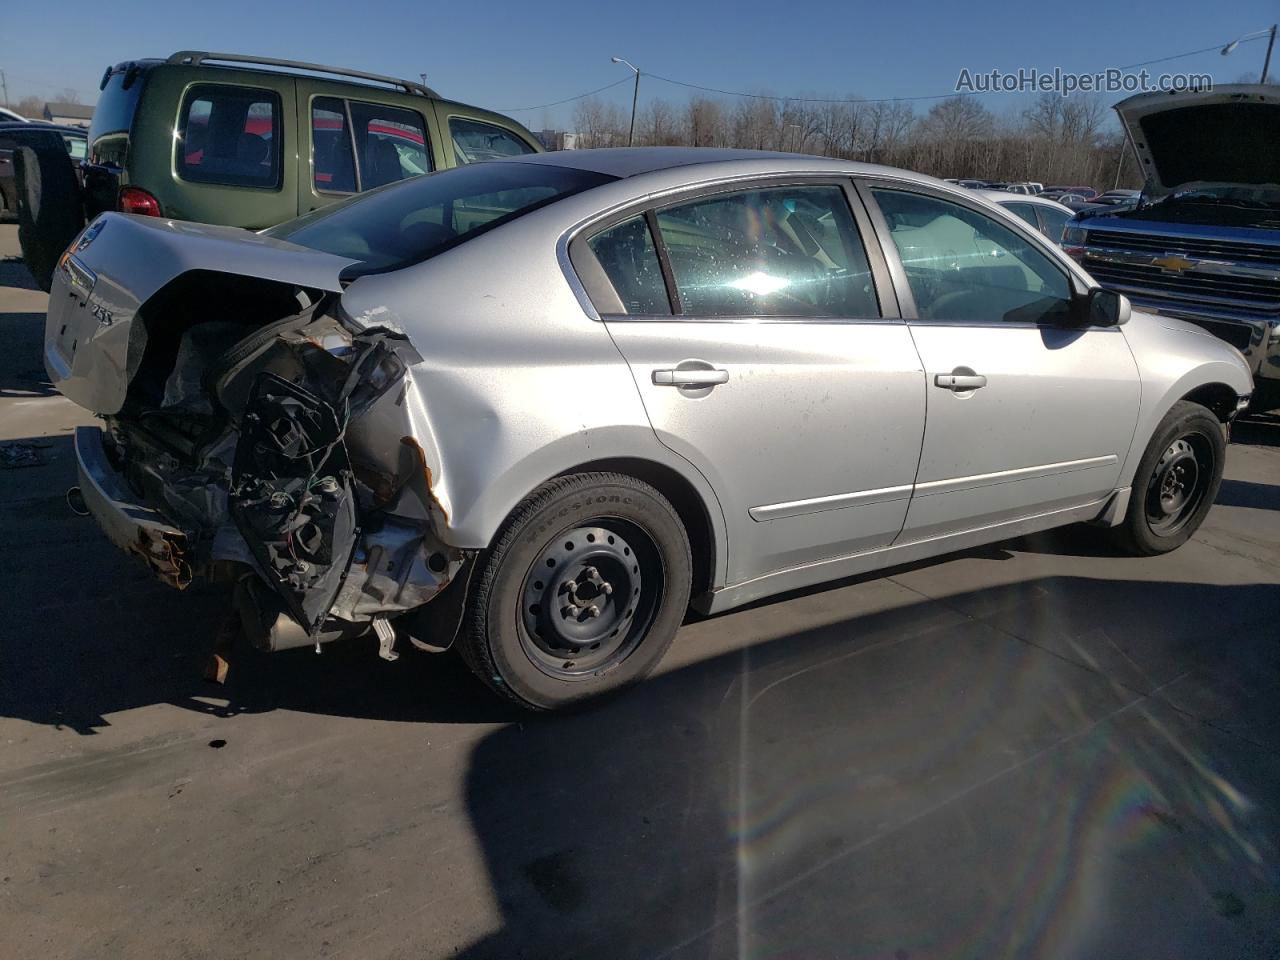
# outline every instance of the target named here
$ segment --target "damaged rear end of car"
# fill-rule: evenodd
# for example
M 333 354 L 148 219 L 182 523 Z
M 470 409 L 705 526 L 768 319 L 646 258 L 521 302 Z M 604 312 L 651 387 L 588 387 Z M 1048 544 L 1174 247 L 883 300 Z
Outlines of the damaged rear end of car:
M 355 323 L 341 309 L 342 271 L 352 260 L 244 231 L 104 213 L 66 251 L 55 274 L 46 330 L 45 363 L 52 381 L 68 398 L 103 417 L 102 427 L 79 427 L 75 440 L 82 502 L 113 542 L 148 565 L 160 580 L 181 590 L 198 578 L 232 585 L 244 633 L 261 649 L 278 650 L 375 632 L 382 655 L 394 659 L 392 622 L 432 601 L 459 575 L 470 555 L 439 538 L 448 520 L 432 489 L 432 466 L 414 424 L 417 399 L 413 367 L 421 359 L 402 331 Z M 410 617 L 405 634 L 430 638 L 433 627 Z

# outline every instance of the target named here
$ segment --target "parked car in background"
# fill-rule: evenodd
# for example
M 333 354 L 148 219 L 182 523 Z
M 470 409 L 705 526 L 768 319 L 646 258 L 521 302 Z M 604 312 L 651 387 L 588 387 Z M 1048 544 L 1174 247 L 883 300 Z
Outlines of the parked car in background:
M 1098 191 L 1086 186 L 1048 186 L 1043 192 L 1047 193 L 1070 194 L 1078 196 L 1086 200 L 1090 200 L 1098 195 Z
M 1094 207 L 1092 201 L 1078 194 L 1068 193 L 1063 194 L 1047 192 L 1041 197 L 1052 200 L 1070 209 L 1074 212 L 1078 212 Z
M 1280 176 L 1276 164 L 1275 139 L 1280 133 L 1280 89 L 1273 85 L 1218 85 L 1211 91 L 1136 95 L 1115 105 L 1143 170 L 1149 172 L 1141 207 L 1096 209 L 1069 227 L 1064 245 L 1105 286 L 1125 293 L 1144 309 L 1195 323 L 1243 351 L 1256 377 L 1255 409 L 1280 409 Z
M 83 196 L 45 196 L 43 203 L 72 207 L 82 204 L 89 219 L 106 210 L 257 229 L 273 225 L 365 190 L 430 171 L 483 160 L 542 151 L 534 135 L 517 122 L 494 112 L 444 99 L 421 83 L 335 67 L 234 54 L 181 51 L 165 59 L 126 61 L 106 70 L 89 132 Z M 41 235 L 34 259 L 43 263 L 66 246 L 70 236 Z
M 489 688 L 527 708 L 552 709 L 627 685 L 653 670 L 692 605 L 710 613 L 806 586 L 1077 521 L 1108 525 L 1124 549 L 1147 556 L 1175 549 L 1195 532 L 1217 493 L 1225 455 L 1224 428 L 1253 387 L 1240 353 L 1186 323 L 1134 313 L 1038 232 L 967 191 L 911 173 L 823 158 L 729 150 L 650 148 L 527 154 L 402 182 L 262 232 L 105 213 L 84 231 L 57 272 L 45 333 L 45 369 L 60 392 L 105 420 L 74 435 L 83 501 L 109 537 L 177 587 L 202 574 L 231 579 L 244 632 L 266 650 L 371 634 L 388 660 L 398 639 L 438 651 L 453 645 Z
M 992 202 L 1003 207 L 1043 233 L 1056 244 L 1060 244 L 1065 227 L 1075 214 L 1072 210 L 1057 202 L 1037 196 L 1021 196 L 1001 191 L 984 191 L 980 194 Z
M 10 122 L 27 123 L 32 121 L 16 112 L 0 106 L 0 123 Z
M 1116 189 L 1104 193 L 1094 198 L 1092 202 L 1096 204 L 1107 205 L 1113 205 L 1137 202 L 1141 199 L 1142 194 L 1141 190 L 1125 189 Z
M 65 127 L 33 122 L 0 122 L 0 222 L 12 222 L 18 220 L 18 190 L 14 154 L 21 146 L 47 142 L 53 145 L 60 143 L 78 175 L 79 165 L 86 155 L 86 131 L 80 128 Z

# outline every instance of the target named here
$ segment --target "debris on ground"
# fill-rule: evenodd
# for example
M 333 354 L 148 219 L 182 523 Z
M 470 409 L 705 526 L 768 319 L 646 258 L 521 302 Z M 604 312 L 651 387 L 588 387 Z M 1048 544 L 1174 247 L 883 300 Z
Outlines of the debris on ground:
M 7 468 L 17 468 L 43 465 L 45 461 L 40 451 L 51 446 L 50 442 L 21 440 L 0 442 L 0 467 Z

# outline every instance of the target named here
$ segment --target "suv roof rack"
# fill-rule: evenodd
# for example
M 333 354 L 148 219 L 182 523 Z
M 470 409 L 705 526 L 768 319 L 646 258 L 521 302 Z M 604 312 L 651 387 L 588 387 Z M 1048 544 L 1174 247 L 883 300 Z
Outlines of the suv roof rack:
M 281 67 L 352 77 L 388 84 L 402 89 L 407 93 L 433 98 L 440 97 L 435 91 L 423 84 L 400 78 L 320 64 L 282 59 L 236 54 L 185 50 L 174 53 L 167 59 L 166 63 L 197 66 L 206 61 L 253 64 Z

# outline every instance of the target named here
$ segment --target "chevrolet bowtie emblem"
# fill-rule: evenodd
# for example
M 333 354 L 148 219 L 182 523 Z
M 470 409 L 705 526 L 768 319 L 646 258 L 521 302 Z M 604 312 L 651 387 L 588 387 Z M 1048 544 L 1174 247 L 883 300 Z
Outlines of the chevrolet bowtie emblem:
M 1195 262 L 1175 254 L 1152 260 L 1153 264 L 1168 272 L 1180 273 L 1195 266 Z

